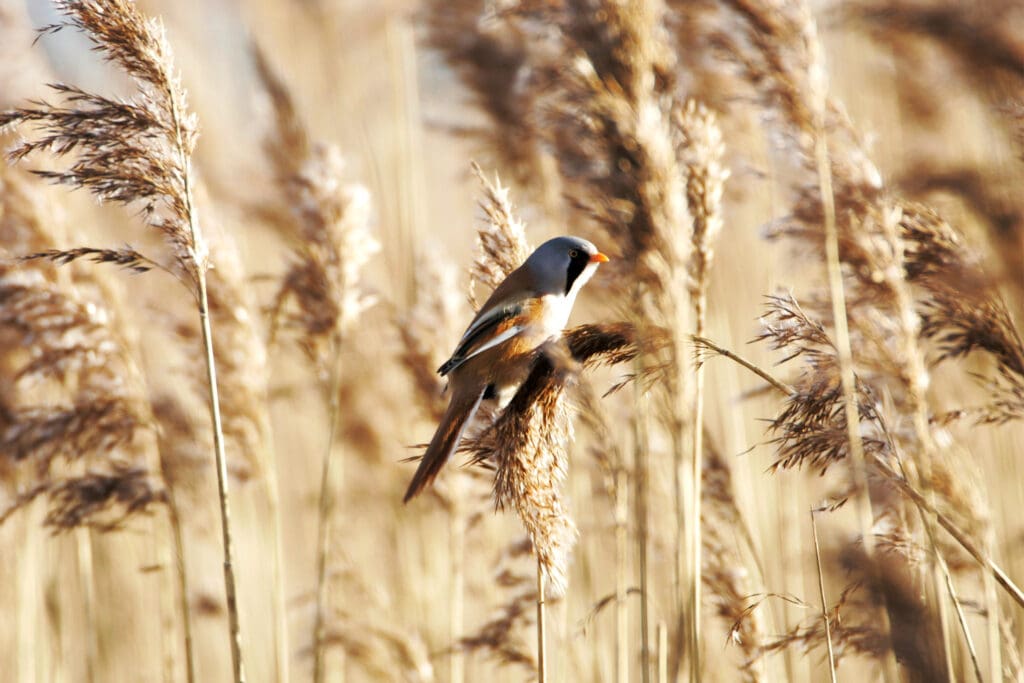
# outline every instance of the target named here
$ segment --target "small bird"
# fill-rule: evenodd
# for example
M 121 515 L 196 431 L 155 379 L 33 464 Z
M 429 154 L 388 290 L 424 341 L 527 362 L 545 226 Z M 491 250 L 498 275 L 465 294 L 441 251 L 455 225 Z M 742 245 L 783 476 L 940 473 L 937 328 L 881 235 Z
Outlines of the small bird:
M 501 401 L 523 382 L 530 371 L 531 353 L 549 340 L 561 335 L 580 289 L 594 274 L 598 266 L 610 259 L 587 240 L 569 235 L 550 239 L 540 246 L 495 289 L 467 328 L 452 355 L 437 371 L 442 376 L 449 376 L 450 402 L 405 494 L 403 502 L 408 502 L 433 480 L 457 448 L 467 426 L 485 399 Z

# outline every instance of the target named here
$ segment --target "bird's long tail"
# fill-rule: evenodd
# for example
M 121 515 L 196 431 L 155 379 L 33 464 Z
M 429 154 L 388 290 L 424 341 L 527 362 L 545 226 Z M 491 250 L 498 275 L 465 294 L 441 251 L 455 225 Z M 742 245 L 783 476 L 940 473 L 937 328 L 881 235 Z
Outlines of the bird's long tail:
M 457 448 L 465 430 L 477 411 L 485 392 L 482 388 L 477 394 L 454 395 L 439 426 L 425 452 L 403 498 L 403 502 L 407 502 L 419 493 L 431 483 Z

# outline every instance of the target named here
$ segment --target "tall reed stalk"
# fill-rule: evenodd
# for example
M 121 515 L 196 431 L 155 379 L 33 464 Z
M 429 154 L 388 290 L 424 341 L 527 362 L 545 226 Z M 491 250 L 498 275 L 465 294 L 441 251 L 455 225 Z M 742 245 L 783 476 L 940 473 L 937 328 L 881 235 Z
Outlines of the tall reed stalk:
M 86 678 L 88 683 L 94 683 L 97 674 L 99 645 L 99 633 L 97 617 L 95 574 L 91 532 L 88 528 L 80 528 L 75 531 L 75 539 L 77 554 L 77 568 L 83 591 L 83 607 L 87 627 L 86 642 Z
M 329 409 L 327 442 L 322 461 L 318 507 L 318 527 L 316 557 L 316 573 L 317 579 L 316 610 L 314 630 L 314 660 L 313 683 L 322 683 L 326 675 L 325 653 L 327 613 L 329 602 L 328 560 L 330 555 L 333 521 L 335 510 L 335 489 L 339 484 L 335 480 L 343 481 L 340 467 L 333 464 L 336 458 L 340 460 L 342 455 L 335 453 L 336 436 L 340 415 L 340 397 L 342 373 L 340 334 L 334 340 L 335 356 L 329 382 L 326 389 Z
M 537 663 L 538 683 L 547 683 L 547 654 L 546 629 L 545 569 L 538 554 L 536 564 L 536 588 L 537 592 L 536 609 Z
M 693 244 L 691 267 L 695 333 L 699 338 L 706 334 L 709 283 L 714 253 L 713 245 L 723 224 L 721 204 L 727 172 L 723 167 L 724 144 L 715 116 L 705 108 L 691 101 L 679 115 L 678 126 L 683 138 L 681 156 L 685 164 L 687 201 L 693 224 L 691 237 Z M 691 659 L 691 680 L 698 681 L 702 675 L 700 650 L 703 570 L 702 511 L 702 489 L 704 462 L 704 365 L 698 362 L 695 369 L 691 465 L 690 477 L 693 489 L 691 519 L 690 580 L 690 600 L 694 606 L 694 624 L 692 628 L 694 655 Z
M 629 642 L 628 573 L 629 569 L 628 556 L 629 544 L 628 511 L 629 479 L 624 468 L 621 464 L 614 471 L 615 541 L 616 545 L 615 562 L 616 635 L 615 642 L 615 659 L 616 683 L 629 683 L 629 665 L 631 657 Z
M 821 552 L 815 514 L 816 510 L 812 508 L 809 512 L 812 530 L 812 537 L 814 548 L 822 620 L 824 629 L 827 649 L 829 672 L 831 683 L 837 683 L 836 666 L 831 629 L 831 620 L 828 611 L 828 603 L 826 595 L 821 559 Z
M 168 485 L 168 520 L 173 541 L 173 559 L 175 583 L 175 595 L 182 624 L 184 644 L 184 661 L 187 683 L 196 683 L 195 654 L 195 638 L 193 628 L 193 618 L 190 600 L 190 587 L 187 571 L 186 545 L 180 512 L 173 485 Z M 164 481 L 171 482 L 169 474 L 165 469 Z M 166 458 L 161 458 L 162 463 L 166 462 Z
M 868 483 L 866 458 L 861 434 L 859 406 L 857 399 L 853 352 L 851 347 L 845 290 L 840 258 L 835 199 L 826 126 L 828 99 L 827 74 L 813 24 L 808 19 L 808 46 L 810 71 L 809 75 L 812 111 L 815 131 L 814 157 L 822 208 L 826 266 L 834 329 L 834 340 L 839 367 L 849 455 L 856 492 L 854 501 L 865 553 L 871 567 L 875 557 L 875 533 L 870 489 Z M 892 683 L 897 679 L 895 659 L 891 645 L 883 656 L 883 669 L 886 681 Z M 891 627 L 886 609 L 880 608 L 879 613 L 880 630 L 891 640 Z
M 133 80 L 137 96 L 125 101 L 116 101 L 69 86 L 52 86 L 67 104 L 66 108 L 40 103 L 0 114 L 0 126 L 22 124 L 34 127 L 40 135 L 17 146 L 11 155 L 15 161 L 37 151 L 49 150 L 76 158 L 69 170 L 38 172 L 52 181 L 89 190 L 100 199 L 140 207 L 146 223 L 163 234 L 169 247 L 170 263 L 162 263 L 127 249 L 120 251 L 137 264 L 141 260 L 160 266 L 176 276 L 195 298 L 199 318 L 208 390 L 207 401 L 212 426 L 224 560 L 223 566 L 233 678 L 238 683 L 245 679 L 234 567 L 227 468 L 208 295 L 209 252 L 200 227 L 193 196 L 192 156 L 196 138 L 196 119 L 187 110 L 185 93 L 174 70 L 172 53 L 160 21 L 145 18 L 133 3 L 123 0 L 61 0 L 56 4 L 64 21 L 42 30 L 52 33 L 69 25 L 85 33 L 103 58 L 117 65 Z M 98 250 L 65 251 L 66 262 Z
M 640 588 L 640 632 L 641 650 L 640 671 L 642 683 L 648 683 L 650 679 L 649 613 L 650 609 L 650 586 L 648 566 L 648 547 L 650 542 L 648 501 L 649 489 L 649 422 L 647 418 L 650 402 L 642 383 L 637 381 L 634 386 L 632 419 L 634 456 L 633 464 L 634 494 L 634 513 L 637 527 L 636 531 L 637 559 Z M 637 375 L 643 377 L 645 358 L 641 354 L 634 362 Z
M 234 567 L 234 553 L 230 519 L 230 508 L 228 494 L 228 473 L 218 389 L 212 330 L 210 325 L 205 267 L 198 269 L 197 281 L 198 289 L 198 304 L 209 393 L 208 402 L 213 431 L 217 476 L 218 498 L 224 559 L 223 566 L 230 637 L 233 677 L 236 683 L 243 683 L 246 678 L 241 649 L 241 633 Z M 193 240 L 201 239 L 192 209 L 191 191 L 187 190 L 191 235 Z
M 451 573 L 449 632 L 451 641 L 456 643 L 464 631 L 466 576 L 466 539 L 467 525 L 466 516 L 467 512 L 465 484 L 462 477 L 458 475 L 451 483 L 450 509 L 448 517 L 449 525 L 449 542 L 451 561 L 450 567 Z M 465 655 L 461 648 L 452 648 L 449 660 L 449 683 L 465 683 Z

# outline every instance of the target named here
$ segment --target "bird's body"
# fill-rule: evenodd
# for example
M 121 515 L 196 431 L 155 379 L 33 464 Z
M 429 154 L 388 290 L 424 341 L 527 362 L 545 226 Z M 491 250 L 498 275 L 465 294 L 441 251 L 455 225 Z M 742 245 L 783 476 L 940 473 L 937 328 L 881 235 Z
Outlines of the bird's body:
M 447 409 L 403 498 L 407 502 L 431 482 L 456 449 L 464 432 L 484 400 L 495 400 L 501 405 L 529 374 L 533 352 L 547 341 L 560 335 L 566 324 L 578 292 L 594 273 L 599 264 L 609 260 L 589 242 L 576 237 L 558 237 L 539 246 L 522 266 L 508 275 L 489 297 L 466 330 L 451 357 L 437 371 L 443 376 L 448 376 L 451 398 Z

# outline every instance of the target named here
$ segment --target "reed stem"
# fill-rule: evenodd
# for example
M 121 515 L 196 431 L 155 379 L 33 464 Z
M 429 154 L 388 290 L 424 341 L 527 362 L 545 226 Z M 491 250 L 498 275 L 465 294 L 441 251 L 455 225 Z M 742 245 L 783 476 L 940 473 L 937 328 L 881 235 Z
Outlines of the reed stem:
M 619 467 L 615 473 L 615 526 L 616 548 L 616 639 L 615 643 L 616 683 L 629 683 L 629 642 L 628 581 L 628 477 L 623 467 Z
M 813 541 L 814 545 L 816 565 L 822 619 L 825 631 L 830 678 L 831 683 L 837 683 L 835 660 L 831 631 L 831 626 L 828 611 L 828 604 L 826 596 L 822 568 L 819 538 L 816 523 L 815 511 L 812 507 L 810 514 Z
M 170 524 L 174 547 L 174 571 L 176 582 L 176 589 L 184 636 L 186 679 L 188 683 L 196 683 L 194 640 L 189 586 L 183 529 L 173 486 L 165 470 L 165 482 L 168 493 L 168 520 Z M 165 460 L 161 456 L 161 464 Z
M 547 679 L 546 634 L 545 622 L 546 616 L 545 584 L 543 566 L 539 556 L 538 556 L 536 565 L 537 571 L 537 635 L 538 657 L 538 683 L 546 683 Z
M 692 481 L 691 537 L 690 598 L 692 606 L 691 647 L 693 653 L 690 659 L 691 669 L 691 681 L 697 682 L 701 680 L 701 655 L 700 651 L 701 635 L 702 541 L 702 488 L 703 440 L 704 384 L 704 365 L 698 362 L 695 369 L 695 399 L 693 416 L 691 477 Z M 696 334 L 699 338 L 705 334 L 707 283 L 706 272 L 701 272 L 698 278 L 700 290 L 695 300 Z
M 657 683 L 668 683 L 668 643 L 667 626 L 664 621 L 659 621 L 657 628 L 657 643 L 658 649 L 657 672 Z
M 228 474 L 219 397 L 207 291 L 207 281 L 205 269 L 199 268 L 197 275 L 199 294 L 198 302 L 209 392 L 209 407 L 213 430 L 224 560 L 223 566 L 234 683 L 245 683 L 245 672 L 241 649 L 241 630 L 238 609 L 233 559 L 234 555 L 230 519 L 230 510 L 228 492 Z
M 317 573 L 317 594 L 314 633 L 314 683 L 323 683 L 325 673 L 325 634 L 327 603 L 329 598 L 328 581 L 328 564 L 334 503 L 331 485 L 333 454 L 340 413 L 340 395 L 342 367 L 340 338 L 336 336 L 334 340 L 333 367 L 329 385 L 329 428 L 327 444 L 322 464 L 321 483 L 318 510 L 318 536 L 316 561 Z
M 648 427 L 646 421 L 648 399 L 640 382 L 636 382 L 635 388 L 633 425 L 634 429 L 634 498 L 637 533 L 638 566 L 640 589 L 640 613 L 641 653 L 640 670 L 642 683 L 649 683 L 650 677 L 649 663 L 650 655 L 649 632 L 649 597 L 648 554 L 649 532 L 648 491 L 649 486 L 648 467 Z M 642 356 L 638 356 L 636 363 L 638 376 L 642 376 L 643 360 Z M 628 662 L 625 666 L 628 680 Z
M 451 570 L 451 600 L 449 620 L 450 640 L 456 644 L 463 635 L 464 624 L 466 519 L 464 508 L 464 482 L 461 474 L 450 478 L 452 489 L 452 505 L 449 515 Z M 453 647 L 449 658 L 450 668 L 449 679 L 451 683 L 465 683 L 465 655 L 461 648 Z
M 289 667 L 290 654 L 286 599 L 285 594 L 282 537 L 279 488 L 278 484 L 276 462 L 268 451 L 264 451 L 261 461 L 264 489 L 267 499 L 267 510 L 271 518 L 272 572 L 273 595 L 272 608 L 274 627 L 274 639 L 275 647 L 274 658 L 276 683 L 289 683 L 290 678 Z
M 815 158 L 823 215 L 826 264 L 835 335 L 834 340 L 839 367 L 849 454 L 853 478 L 857 493 L 854 501 L 865 554 L 873 572 L 875 557 L 874 519 L 864 449 L 860 431 L 860 421 L 853 356 L 846 306 L 846 298 L 840 256 L 835 200 L 826 126 L 827 96 L 826 78 L 817 37 L 807 42 L 814 56 L 810 59 L 815 122 Z M 891 644 L 891 626 L 886 608 L 879 609 L 880 629 L 887 641 L 887 654 L 883 656 L 883 670 L 887 683 L 897 680 L 896 664 Z
M 984 568 L 1018 605 L 1024 609 L 1024 591 L 1013 581 L 1002 567 L 994 561 L 988 553 L 979 548 L 957 524 L 934 506 L 901 474 L 895 471 L 881 456 L 872 454 L 871 462 L 886 478 L 919 507 L 933 516 L 935 520 L 980 566 Z M 723 355 L 754 371 L 774 388 L 785 396 L 793 396 L 796 392 L 795 388 L 779 380 L 733 352 Z M 702 344 L 717 351 L 722 348 L 709 340 L 703 339 Z M 897 452 L 897 460 L 902 459 Z
M 86 679 L 88 683 L 94 683 L 96 677 L 99 648 L 99 635 L 96 604 L 95 577 L 95 569 L 91 533 L 89 527 L 75 529 L 75 534 L 79 579 L 82 584 L 84 613 L 86 625 Z
M 223 564 L 233 673 L 233 679 L 238 683 L 246 681 L 241 649 L 241 629 L 238 611 L 236 585 L 233 560 L 233 540 L 230 526 L 229 483 L 218 388 L 213 336 L 210 322 L 207 272 L 208 266 L 206 245 L 201 233 L 193 197 L 191 159 L 187 151 L 182 125 L 183 112 L 178 111 L 178 99 L 169 79 L 165 96 L 171 107 L 171 116 L 174 126 L 174 145 L 182 171 L 184 209 L 188 219 L 188 227 L 197 288 L 197 299 L 208 384 L 208 402 L 213 431 L 224 560 Z

